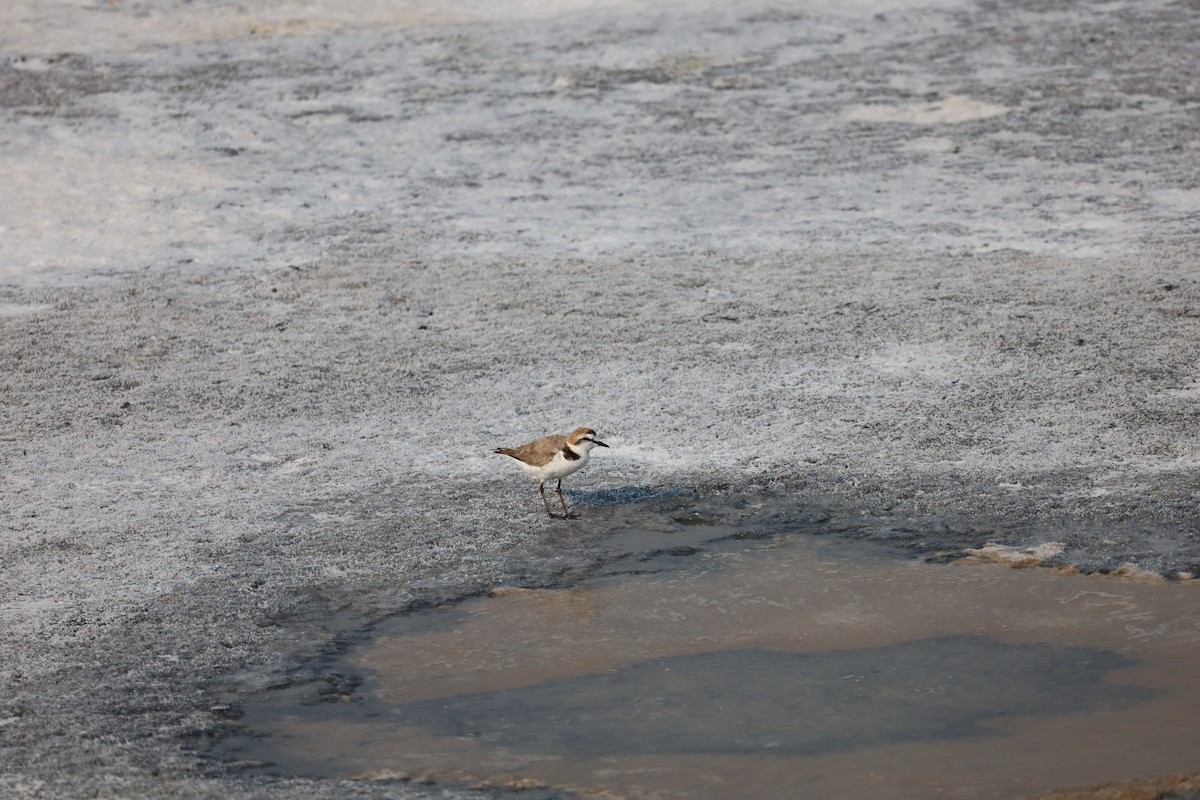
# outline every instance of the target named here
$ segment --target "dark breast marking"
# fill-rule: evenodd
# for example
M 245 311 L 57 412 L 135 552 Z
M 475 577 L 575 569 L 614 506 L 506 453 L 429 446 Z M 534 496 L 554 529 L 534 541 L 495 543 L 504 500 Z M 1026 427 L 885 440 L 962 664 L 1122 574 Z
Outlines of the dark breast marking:
M 562 448 L 562 452 L 565 459 L 569 461 L 578 460 L 582 457 L 568 446 L 565 443 Z

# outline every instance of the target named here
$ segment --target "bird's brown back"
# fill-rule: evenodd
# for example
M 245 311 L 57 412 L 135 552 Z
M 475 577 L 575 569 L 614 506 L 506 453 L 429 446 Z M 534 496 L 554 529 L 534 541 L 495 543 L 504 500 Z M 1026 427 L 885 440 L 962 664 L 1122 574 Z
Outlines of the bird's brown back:
M 554 456 L 557 451 L 562 450 L 566 443 L 568 437 L 560 435 L 551 435 L 536 440 L 515 448 L 499 448 L 495 450 L 496 453 L 506 455 L 533 466 L 541 466 L 549 462 Z

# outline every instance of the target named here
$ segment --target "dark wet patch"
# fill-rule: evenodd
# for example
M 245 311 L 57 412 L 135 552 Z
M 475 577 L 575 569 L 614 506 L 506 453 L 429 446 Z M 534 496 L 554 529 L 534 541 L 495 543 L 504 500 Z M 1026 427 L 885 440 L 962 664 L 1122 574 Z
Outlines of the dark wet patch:
M 1008 791 L 1016 785 L 1004 765 L 1053 741 L 1056 757 L 1025 765 L 1049 787 L 1095 772 L 1071 769 L 1077 752 L 1124 751 L 1132 734 L 1174 765 L 1194 733 L 1189 726 L 1165 733 L 1177 709 L 1194 695 L 1171 665 L 1194 658 L 1195 614 L 1177 607 L 1190 588 L 1161 582 L 1111 583 L 1103 577 L 1059 577 L 1046 570 L 937 566 L 897 557 L 894 549 L 805 533 L 679 523 L 667 508 L 652 528 L 613 530 L 592 567 L 560 573 L 557 589 L 541 590 L 510 584 L 489 594 L 380 621 L 290 680 L 242 701 L 236 716 L 221 717 L 240 732 L 219 742 L 212 753 L 244 769 L 271 774 L 417 780 L 495 787 L 510 780 L 563 790 L 594 785 L 619 793 L 655 773 L 655 787 L 697 798 L 724 796 L 691 780 L 699 763 L 714 781 L 738 780 L 745 797 L 769 797 L 780 779 L 815 781 L 844 788 L 844 764 L 866 765 L 910 749 L 915 755 L 912 780 Z M 944 765 L 966 754 L 980 774 L 939 779 Z M 1134 750 L 1120 769 L 1141 769 L 1146 760 Z
M 793 531 L 879 543 L 930 561 L 952 560 L 965 549 L 994 543 L 1015 547 L 1032 547 L 1052 541 L 1064 543 L 1064 550 L 1047 564 L 1072 564 L 1084 572 L 1112 572 L 1128 562 L 1169 577 L 1180 571 L 1200 573 L 1200 528 L 1193 523 L 1150 524 L 1135 520 L 1060 518 L 1048 512 L 1032 520 L 1028 514 L 1014 514 L 1011 518 L 941 514 L 901 514 L 895 509 L 871 508 L 850 509 L 838 498 L 817 495 L 800 487 L 752 489 L 725 486 L 659 493 L 648 487 L 625 487 L 619 497 L 595 493 L 570 493 L 575 502 L 590 507 L 575 528 L 600 536 L 615 528 L 650 528 L 678 533 L 689 527 L 731 529 L 738 538 L 766 538 Z

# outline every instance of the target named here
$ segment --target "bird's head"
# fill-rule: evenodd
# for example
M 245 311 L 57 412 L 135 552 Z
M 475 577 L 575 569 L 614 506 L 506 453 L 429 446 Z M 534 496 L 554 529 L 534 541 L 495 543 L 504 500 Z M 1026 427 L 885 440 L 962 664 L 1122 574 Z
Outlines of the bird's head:
M 592 429 L 585 427 L 580 427 L 573 431 L 567 438 L 568 443 L 573 447 L 584 452 L 586 452 L 596 446 L 605 447 L 609 446 L 596 438 L 596 432 Z

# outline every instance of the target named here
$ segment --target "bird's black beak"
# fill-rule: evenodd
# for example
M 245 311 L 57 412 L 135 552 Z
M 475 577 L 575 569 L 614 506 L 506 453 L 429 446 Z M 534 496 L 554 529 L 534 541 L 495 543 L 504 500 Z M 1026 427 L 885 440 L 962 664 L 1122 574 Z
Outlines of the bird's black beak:
M 609 446 L 606 444 L 598 440 L 594 439 L 592 440 L 595 445 L 608 448 Z

